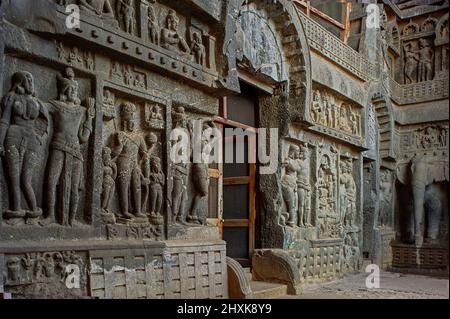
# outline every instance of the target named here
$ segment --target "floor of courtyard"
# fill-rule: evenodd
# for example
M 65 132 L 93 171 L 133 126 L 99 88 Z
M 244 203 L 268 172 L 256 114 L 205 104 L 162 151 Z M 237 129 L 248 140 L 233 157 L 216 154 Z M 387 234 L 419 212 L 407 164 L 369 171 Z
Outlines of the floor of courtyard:
M 281 298 L 292 299 L 449 299 L 449 282 L 448 278 L 440 278 L 418 275 L 387 272 L 380 272 L 379 288 L 372 288 L 370 289 L 366 287 L 366 279 L 369 274 L 363 273 L 353 274 L 331 282 L 318 284 L 312 284 L 305 287 L 302 294 L 297 296 L 284 296 Z

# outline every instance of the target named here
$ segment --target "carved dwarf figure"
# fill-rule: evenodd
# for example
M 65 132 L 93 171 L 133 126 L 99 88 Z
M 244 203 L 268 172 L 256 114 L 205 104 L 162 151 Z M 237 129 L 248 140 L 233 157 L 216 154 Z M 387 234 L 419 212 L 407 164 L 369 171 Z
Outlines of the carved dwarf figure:
M 42 215 L 42 210 L 37 205 L 35 193 L 32 183 L 35 168 L 38 164 L 39 152 L 42 147 L 47 131 L 43 132 L 39 132 L 37 125 L 38 118 L 40 117 L 48 124 L 49 116 L 46 107 L 35 97 L 33 76 L 27 72 L 16 72 L 12 77 L 12 84 L 10 90 L 3 99 L 1 103 L 0 138 L 0 155 L 5 157 L 8 175 L 12 201 L 11 208 L 4 213 L 4 217 L 9 224 L 15 224 L 23 218 L 28 218 L 27 223 L 34 223 L 35 219 Z M 22 192 L 28 205 L 28 209 L 24 207 L 22 200 Z
M 155 13 L 154 9 L 152 5 L 149 5 L 148 10 L 148 22 L 149 36 L 150 42 L 154 44 L 159 45 L 159 38 L 160 28 L 158 20 L 155 14 Z
M 78 209 L 79 191 L 83 182 L 83 158 L 80 147 L 82 143 L 86 143 L 88 140 L 92 131 L 92 120 L 95 115 L 95 99 L 89 98 L 86 100 L 87 108 L 83 107 L 78 96 L 78 83 L 74 79 L 74 72 L 72 68 L 67 68 L 62 76 L 58 74 L 58 99 L 51 102 L 52 109 L 51 110 L 54 126 L 53 138 L 50 146 L 50 150 L 48 178 L 48 214 L 46 219 L 40 223 L 46 225 L 55 222 L 55 215 L 56 195 L 59 193 L 62 199 L 61 212 L 63 225 L 74 225 L 76 214 Z M 61 190 L 57 192 L 57 185 L 60 185 Z
M 415 75 L 415 73 L 417 69 L 419 58 L 417 53 L 413 48 L 413 44 L 411 43 L 407 43 L 404 48 L 404 59 L 405 57 L 404 71 L 405 83 L 408 84 L 417 82 L 417 78 Z
M 115 158 L 118 168 L 118 184 L 119 202 L 122 217 L 129 219 L 136 217 L 142 218 L 146 216 L 141 213 L 141 179 L 142 173 L 139 164 L 139 153 L 141 157 L 145 156 L 147 149 L 144 139 L 135 133 L 136 124 L 135 120 L 136 107 L 133 103 L 125 102 L 122 106 L 123 131 L 117 132 L 117 140 L 118 144 L 115 150 L 116 157 Z M 133 215 L 131 212 L 130 197 L 132 201 Z
M 310 178 L 310 166 L 308 148 L 307 144 L 300 146 L 300 149 L 297 170 L 297 179 L 298 207 L 298 216 L 299 226 L 303 227 L 306 226 L 312 226 L 310 218 L 311 212 L 311 188 L 309 180 Z
M 195 62 L 203 66 L 205 65 L 205 57 L 206 53 L 205 46 L 203 45 L 201 36 L 199 32 L 193 32 L 192 36 L 193 40 L 191 46 L 191 52 L 192 52 L 194 56 Z
M 430 47 L 430 43 L 425 39 L 419 39 L 419 49 L 418 54 L 419 54 L 418 77 L 419 81 L 427 81 L 433 79 L 433 70 L 434 50 Z
M 288 216 L 288 220 L 285 224 L 292 227 L 296 225 L 297 223 L 296 219 L 297 215 L 298 204 L 297 203 L 298 199 L 297 190 L 297 176 L 298 164 L 297 160 L 299 156 L 299 147 L 296 145 L 290 145 L 286 159 L 282 165 L 285 169 L 285 173 L 281 179 L 281 187 L 283 199 L 286 205 Z
M 103 176 L 102 199 L 102 208 L 105 213 L 109 213 L 109 208 L 114 192 L 115 184 L 115 180 L 117 176 L 117 167 L 116 163 L 112 161 L 111 154 L 111 149 L 108 147 L 104 147 L 102 155 L 103 165 Z
M 118 0 L 117 3 L 117 12 L 119 13 L 124 30 L 126 32 L 130 34 L 134 34 L 135 30 L 135 16 L 134 1 L 132 0 Z
M 178 27 L 179 23 L 179 19 L 176 14 L 174 10 L 170 10 L 166 18 L 166 27 L 162 29 L 161 36 L 161 46 L 166 49 L 173 51 L 180 52 L 186 54 L 190 54 L 190 50 L 188 45 L 184 38 L 179 34 Z

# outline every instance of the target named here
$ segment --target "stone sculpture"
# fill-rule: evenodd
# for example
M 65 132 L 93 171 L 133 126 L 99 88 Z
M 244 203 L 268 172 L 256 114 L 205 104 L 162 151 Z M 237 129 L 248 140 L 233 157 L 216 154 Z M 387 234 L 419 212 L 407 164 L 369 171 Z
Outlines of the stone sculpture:
M 410 41 L 410 43 L 407 43 L 404 47 L 404 58 L 405 56 L 404 73 L 405 83 L 408 84 L 417 82 L 417 78 L 416 73 L 418 65 L 419 57 L 416 51 L 413 50 L 413 45 Z
M 49 119 L 47 108 L 35 96 L 34 80 L 32 74 L 28 72 L 21 71 L 13 74 L 11 87 L 9 91 L 3 99 L 1 103 L 0 138 L 0 155 L 5 157 L 6 166 L 9 177 L 9 183 L 12 201 L 8 210 L 3 215 L 8 224 L 13 225 L 26 218 L 28 223 L 33 224 L 42 214 L 42 209 L 38 207 L 35 193 L 32 183 L 35 168 L 38 164 L 40 151 L 43 147 L 43 143 L 48 131 L 39 132 L 37 125 L 38 118 L 41 117 L 48 123 Z M 22 192 L 28 207 L 26 207 L 22 199 Z
M 184 38 L 179 34 L 178 27 L 179 23 L 179 19 L 176 14 L 174 10 L 170 10 L 166 18 L 166 27 L 162 29 L 161 34 L 161 46 L 166 49 L 177 52 L 180 52 L 184 54 L 190 54 L 190 50 L 188 45 Z
M 154 44 L 159 45 L 160 33 L 160 28 L 158 20 L 155 14 L 154 7 L 151 5 L 149 5 L 148 10 L 148 22 L 149 38 L 150 42 Z
M 419 82 L 424 81 L 433 80 L 433 70 L 434 50 L 430 47 L 430 43 L 425 39 L 419 39 L 419 49 L 418 53 L 419 55 L 418 74 L 418 78 Z
M 297 177 L 296 184 L 297 182 L 298 205 L 298 220 L 299 226 L 303 227 L 307 226 L 308 227 L 312 226 L 311 221 L 311 188 L 309 180 L 310 180 L 310 166 L 308 148 L 308 144 L 300 146 L 297 170 Z
M 392 174 L 389 170 L 385 169 L 380 171 L 380 202 L 379 225 L 382 226 L 390 226 L 391 222 L 390 222 L 392 210 L 393 187 Z
M 79 4 L 82 11 L 99 17 L 106 22 L 114 27 L 119 27 L 116 18 L 115 20 L 114 12 L 110 0 L 78 0 L 78 4 Z
M 117 163 L 118 171 L 118 177 L 117 181 L 118 187 L 119 203 L 121 211 L 121 216 L 126 219 L 139 218 L 143 218 L 147 217 L 141 211 L 141 183 L 142 173 L 139 165 L 140 161 L 139 156 L 143 157 L 147 152 L 147 147 L 143 137 L 135 133 L 136 125 L 136 106 L 130 102 L 126 102 L 122 104 L 122 119 L 123 131 L 117 132 L 117 146 L 115 150 L 116 155 L 114 159 Z
M 78 208 L 79 194 L 80 189 L 83 182 L 83 156 L 80 149 L 81 144 L 87 142 L 92 131 L 92 121 L 95 115 L 95 99 L 91 98 L 86 98 L 86 105 L 87 109 L 82 105 L 78 96 L 78 84 L 75 78 L 73 69 L 68 67 L 62 75 L 57 74 L 58 86 L 58 99 L 50 102 L 54 126 L 53 138 L 50 147 L 47 202 L 48 202 L 48 214 L 46 219 L 41 222 L 44 226 L 55 222 L 55 209 L 57 193 L 59 194 L 62 204 L 59 210 L 62 216 L 61 221 L 62 225 L 75 225 Z M 57 190 L 58 183 L 60 187 L 59 193 Z
M 298 207 L 297 200 L 298 202 L 297 187 L 297 176 L 298 164 L 297 160 L 299 156 L 299 147 L 295 145 L 290 145 L 286 159 L 282 165 L 285 169 L 285 172 L 281 180 L 281 186 L 282 194 L 287 210 L 287 221 L 284 220 L 282 223 L 292 227 L 296 225 L 297 211 Z
M 340 187 L 340 205 L 341 213 L 340 220 L 348 227 L 352 227 L 356 216 L 356 184 L 353 177 L 352 170 L 352 159 L 347 161 L 341 162 Z
M 193 32 L 192 37 L 191 52 L 193 53 L 195 62 L 203 66 L 205 65 L 205 59 L 206 53 L 205 46 L 203 45 L 201 36 L 199 32 Z
M 104 147 L 102 155 L 103 165 L 103 172 L 102 199 L 102 207 L 104 218 L 111 221 L 111 223 L 115 223 L 115 218 L 114 214 L 110 213 L 109 209 L 114 192 L 115 186 L 115 182 L 117 175 L 117 167 L 116 162 L 112 161 L 111 154 L 111 149 L 108 147 Z
M 324 113 L 322 101 L 320 92 L 319 90 L 315 90 L 314 92 L 312 106 L 312 117 L 315 123 L 322 124 L 323 122 Z
M 122 21 L 122 26 L 123 24 L 124 31 L 130 34 L 134 34 L 135 32 L 135 24 L 136 26 L 135 16 L 134 1 L 132 0 L 117 0 L 117 11 L 119 14 Z

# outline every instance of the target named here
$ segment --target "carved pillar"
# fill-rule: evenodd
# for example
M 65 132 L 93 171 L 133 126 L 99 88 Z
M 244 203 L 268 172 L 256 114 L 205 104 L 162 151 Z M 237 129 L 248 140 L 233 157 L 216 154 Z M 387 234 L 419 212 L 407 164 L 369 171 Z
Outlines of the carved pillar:
M 207 57 L 207 67 L 212 70 L 216 70 L 215 50 L 216 44 L 216 38 L 208 34 L 204 34 L 203 36 L 204 38 L 204 42 L 206 47 Z

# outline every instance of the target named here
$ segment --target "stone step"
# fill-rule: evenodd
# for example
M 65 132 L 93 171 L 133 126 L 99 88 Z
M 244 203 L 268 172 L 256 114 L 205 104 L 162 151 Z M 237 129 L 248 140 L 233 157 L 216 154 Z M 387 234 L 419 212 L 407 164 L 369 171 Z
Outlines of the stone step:
M 287 295 L 287 285 L 274 283 L 270 283 L 261 281 L 255 281 L 251 280 L 250 284 L 253 294 L 253 299 L 272 299 L 280 297 Z

